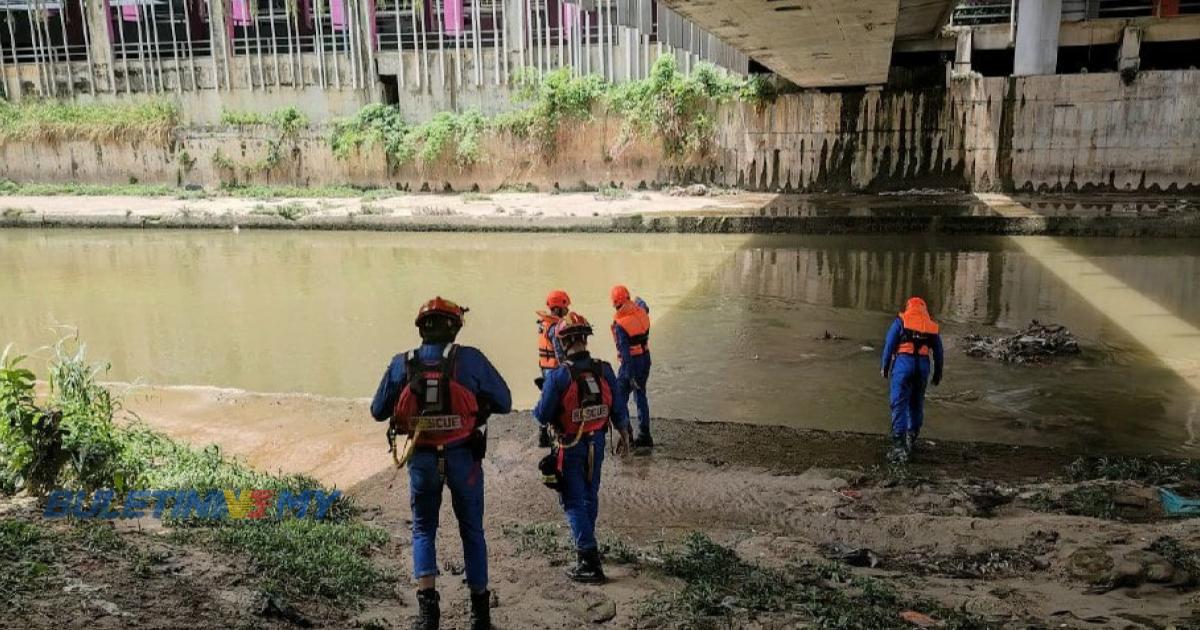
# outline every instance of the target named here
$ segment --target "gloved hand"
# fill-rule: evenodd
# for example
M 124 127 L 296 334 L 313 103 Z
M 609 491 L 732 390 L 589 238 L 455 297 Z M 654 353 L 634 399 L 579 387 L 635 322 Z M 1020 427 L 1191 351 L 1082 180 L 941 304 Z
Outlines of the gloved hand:
M 614 452 L 619 456 L 625 456 L 629 454 L 632 440 L 631 430 L 627 428 L 620 431 L 619 440 Z
M 942 375 L 941 371 L 935 371 L 932 377 L 932 382 L 931 380 L 933 386 L 938 386 L 942 379 Z
M 881 377 L 886 379 L 890 376 L 890 372 L 888 368 L 881 368 L 880 373 Z
M 543 389 L 545 378 L 543 377 L 536 377 L 534 382 L 539 391 Z

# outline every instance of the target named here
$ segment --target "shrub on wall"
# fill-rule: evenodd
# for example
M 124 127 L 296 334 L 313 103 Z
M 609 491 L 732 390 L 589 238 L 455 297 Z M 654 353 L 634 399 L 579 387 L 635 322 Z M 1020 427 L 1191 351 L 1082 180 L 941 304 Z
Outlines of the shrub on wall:
M 666 158 L 683 159 L 706 156 L 714 132 L 713 114 L 718 104 L 738 97 L 756 101 L 764 97 L 761 85 L 736 79 L 708 64 L 700 64 L 689 76 L 681 73 L 673 56 L 660 56 L 646 79 L 619 85 L 608 84 L 598 75 L 573 76 L 568 67 L 540 76 L 528 69 L 517 75 L 515 100 L 529 104 L 523 109 L 488 118 L 473 109 L 460 114 L 441 112 L 424 125 L 407 124 L 399 107 L 376 104 L 366 106 L 355 116 L 335 123 L 330 140 L 335 155 L 344 159 L 363 147 L 380 147 L 393 167 L 412 162 L 427 164 L 450 157 L 460 166 L 469 166 L 483 159 L 481 141 L 486 133 L 504 134 L 530 142 L 546 161 L 554 158 L 564 125 L 593 119 L 593 113 L 599 106 L 622 119 L 623 141 L 639 138 L 661 141 Z

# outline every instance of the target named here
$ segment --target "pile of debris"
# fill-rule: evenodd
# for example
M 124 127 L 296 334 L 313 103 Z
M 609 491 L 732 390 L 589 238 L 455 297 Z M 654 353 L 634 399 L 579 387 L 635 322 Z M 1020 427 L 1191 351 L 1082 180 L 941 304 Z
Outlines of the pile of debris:
M 1052 324 L 1044 325 L 1034 320 L 1026 329 L 1011 336 L 999 337 L 972 334 L 964 337 L 965 344 L 964 351 L 969 356 L 990 358 L 1011 363 L 1043 363 L 1061 355 L 1075 355 L 1080 353 L 1079 343 L 1073 334 L 1063 326 Z

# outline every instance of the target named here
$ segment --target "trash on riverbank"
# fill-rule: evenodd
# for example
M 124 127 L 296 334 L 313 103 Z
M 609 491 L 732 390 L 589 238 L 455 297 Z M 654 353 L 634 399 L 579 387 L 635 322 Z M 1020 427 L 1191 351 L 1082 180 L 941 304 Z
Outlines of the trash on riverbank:
M 1065 326 L 1054 324 L 1042 324 L 1034 319 L 1027 328 L 1013 335 L 1001 337 L 974 334 L 966 335 L 963 339 L 965 343 L 964 352 L 969 356 L 995 359 L 1003 362 L 1027 364 L 1049 362 L 1058 356 L 1080 354 L 1080 347 L 1077 339 Z
M 1160 498 L 1164 511 L 1168 517 L 1177 518 L 1185 518 L 1200 517 L 1200 499 L 1195 499 L 1187 498 L 1183 496 L 1165 488 L 1159 488 L 1159 492 Z

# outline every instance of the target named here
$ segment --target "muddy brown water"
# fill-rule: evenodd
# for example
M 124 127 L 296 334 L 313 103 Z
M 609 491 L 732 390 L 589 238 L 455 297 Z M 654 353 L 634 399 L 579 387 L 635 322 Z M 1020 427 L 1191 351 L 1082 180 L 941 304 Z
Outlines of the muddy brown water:
M 878 354 L 884 332 L 897 308 L 909 294 L 923 294 L 944 326 L 948 349 L 945 383 L 930 394 L 927 436 L 1061 446 L 1087 451 L 1200 454 L 1200 393 L 1177 370 L 1179 359 L 1154 356 L 1109 313 L 1101 312 L 1012 237 L 764 236 L 571 234 L 280 233 L 205 231 L 20 231 L 0 231 L 0 339 L 29 352 L 56 339 L 55 324 L 77 326 L 91 356 L 112 362 L 112 380 L 357 397 L 370 396 L 389 358 L 416 342 L 411 320 L 419 302 L 439 293 L 471 307 L 460 342 L 481 346 L 508 379 L 519 407 L 532 407 L 536 393 L 535 311 L 549 288 L 568 289 L 578 310 L 600 325 L 593 345 L 600 356 L 613 359 L 607 288 L 623 281 L 651 304 L 653 320 L 651 397 L 655 416 L 744 422 L 769 432 L 769 425 L 879 432 L 888 428 L 886 385 L 878 374 Z M 1059 239 L 1113 283 L 1131 286 L 1187 326 L 1200 326 L 1200 242 L 1192 240 Z M 958 337 L 973 332 L 1002 335 L 1033 319 L 1065 324 L 1079 336 L 1086 352 L 1049 368 L 1003 365 L 962 355 Z M 1191 343 L 1181 350 L 1183 361 L 1196 361 Z M 825 332 L 845 339 L 823 340 Z

